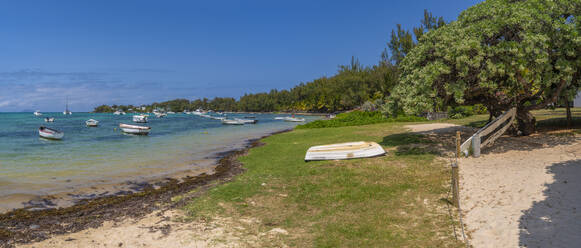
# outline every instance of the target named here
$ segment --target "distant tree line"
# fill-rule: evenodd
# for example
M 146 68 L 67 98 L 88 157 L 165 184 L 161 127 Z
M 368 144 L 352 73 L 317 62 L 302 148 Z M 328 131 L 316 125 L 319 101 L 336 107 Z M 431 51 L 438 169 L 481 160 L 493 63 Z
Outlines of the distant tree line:
M 119 110 L 126 112 L 150 112 L 156 109 L 162 109 L 166 111 L 181 112 L 185 110 L 208 109 L 219 111 L 264 112 L 280 111 L 285 112 L 314 112 L 327 113 L 357 109 L 366 103 L 374 109 L 384 104 L 384 100 L 390 95 L 392 89 L 399 80 L 399 71 L 398 64 L 415 45 L 417 37 L 421 37 L 423 33 L 445 25 L 445 21 L 441 18 L 433 17 L 431 13 L 425 10 L 423 19 L 420 26 L 413 28 L 414 39 L 411 32 L 403 29 L 398 23 L 397 30 L 392 31 L 391 38 L 377 65 L 367 66 L 361 65 L 358 59 L 353 56 L 349 65 L 340 65 L 336 74 L 329 77 L 320 77 L 310 82 L 302 83 L 288 90 L 281 90 L 273 89 L 269 92 L 250 94 L 245 94 L 238 100 L 227 97 L 217 97 L 213 99 L 206 98 L 193 100 L 179 99 L 139 106 L 125 105 L 102 105 L 95 108 L 93 112 L 112 112 Z

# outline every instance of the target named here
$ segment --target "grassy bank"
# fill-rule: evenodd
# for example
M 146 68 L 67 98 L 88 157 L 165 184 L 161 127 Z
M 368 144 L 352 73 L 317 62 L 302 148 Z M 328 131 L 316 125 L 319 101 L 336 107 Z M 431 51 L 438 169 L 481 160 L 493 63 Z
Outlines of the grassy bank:
M 247 227 L 239 231 L 240 239 L 244 241 L 246 236 L 260 237 L 248 245 L 258 246 L 325 247 L 456 247 L 462 245 L 453 237 L 453 223 L 448 213 L 446 200 L 449 184 L 449 167 L 426 147 L 432 142 L 421 136 L 407 133 L 401 123 L 383 123 L 374 125 L 351 127 L 302 129 L 269 137 L 263 140 L 267 145 L 252 149 L 247 156 L 240 158 L 247 171 L 231 182 L 214 188 L 207 194 L 189 204 L 185 208 L 193 219 L 198 220 L 232 217 Z M 308 147 L 315 145 L 359 140 L 376 141 L 389 150 L 388 155 L 383 157 L 343 161 L 303 162 L 304 154 Z M 284 229 L 288 234 L 260 236 L 274 228 Z

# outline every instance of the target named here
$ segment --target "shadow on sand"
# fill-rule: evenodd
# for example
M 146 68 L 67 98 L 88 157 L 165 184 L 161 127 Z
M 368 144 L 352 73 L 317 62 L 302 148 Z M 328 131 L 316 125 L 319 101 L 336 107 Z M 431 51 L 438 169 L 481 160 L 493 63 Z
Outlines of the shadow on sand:
M 545 200 L 533 203 L 532 207 L 524 212 L 519 221 L 519 228 L 521 229 L 519 237 L 519 246 L 524 247 L 581 247 L 581 159 L 552 164 L 548 168 L 548 172 L 554 175 L 554 182 L 547 185 L 544 192 Z

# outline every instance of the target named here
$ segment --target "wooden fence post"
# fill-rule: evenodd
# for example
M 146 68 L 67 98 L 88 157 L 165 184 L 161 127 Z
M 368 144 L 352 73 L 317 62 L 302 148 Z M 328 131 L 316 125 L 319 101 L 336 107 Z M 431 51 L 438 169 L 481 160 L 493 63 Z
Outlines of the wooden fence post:
M 458 162 L 456 159 L 456 162 L 452 163 L 452 178 L 453 202 L 454 206 L 458 207 L 459 197 L 459 173 Z M 460 149 L 461 143 L 461 132 L 457 130 L 456 135 L 456 158 L 459 158 L 461 153 Z
M 458 207 L 459 199 L 459 175 L 458 168 L 459 170 L 457 163 L 452 163 L 452 183 L 453 197 L 452 201 L 454 206 Z
M 461 150 L 460 152 L 461 140 L 461 133 L 462 132 L 458 131 L 456 133 L 456 158 L 459 158 L 460 156 Z

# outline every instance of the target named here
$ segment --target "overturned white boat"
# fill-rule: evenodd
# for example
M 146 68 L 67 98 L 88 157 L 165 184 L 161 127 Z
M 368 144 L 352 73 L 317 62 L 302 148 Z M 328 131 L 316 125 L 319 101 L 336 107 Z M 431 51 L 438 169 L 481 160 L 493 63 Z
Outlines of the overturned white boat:
M 134 115 L 133 118 L 133 122 L 140 123 L 146 123 L 148 122 L 147 115 Z
M 359 142 L 355 142 L 335 144 L 326 145 L 318 146 L 314 146 L 308 149 L 305 157 L 305 161 L 318 160 L 338 160 L 342 159 L 365 158 L 378 156 L 382 155 L 386 153 L 384 149 L 378 144 L 374 142 L 365 142 L 361 141 Z
M 222 124 L 227 125 L 243 125 L 246 123 L 237 120 L 223 119 L 222 122 Z
M 61 140 L 64 136 L 64 133 L 57 130 L 42 126 L 38 129 L 39 135 L 41 137 L 47 139 L 57 140 Z
M 86 126 L 91 127 L 97 127 L 99 122 L 99 121 L 92 119 L 90 119 L 85 122 L 86 124 Z
M 134 125 L 124 124 L 123 123 L 119 125 L 119 128 L 124 132 L 129 134 L 146 135 L 150 132 L 151 128 L 150 127 Z
M 54 122 L 55 120 L 55 118 L 53 117 L 45 117 L 44 121 L 45 119 L 45 122 Z

